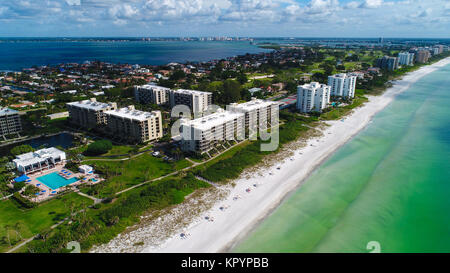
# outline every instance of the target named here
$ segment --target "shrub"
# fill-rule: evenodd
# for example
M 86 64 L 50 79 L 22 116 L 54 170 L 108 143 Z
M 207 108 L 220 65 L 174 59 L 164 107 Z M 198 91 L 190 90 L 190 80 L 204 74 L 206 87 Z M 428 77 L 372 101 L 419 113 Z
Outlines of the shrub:
M 12 199 L 19 205 L 24 208 L 34 208 L 36 205 L 36 203 L 34 203 L 27 199 L 23 197 L 17 192 L 13 194 Z
M 98 140 L 100 141 L 96 141 L 90 144 L 85 152 L 86 155 L 93 156 L 104 154 L 108 152 L 108 151 L 112 149 L 112 145 L 111 141 L 107 140 Z
M 12 185 L 14 186 L 14 191 L 17 192 L 21 190 L 25 185 L 25 182 L 16 182 Z

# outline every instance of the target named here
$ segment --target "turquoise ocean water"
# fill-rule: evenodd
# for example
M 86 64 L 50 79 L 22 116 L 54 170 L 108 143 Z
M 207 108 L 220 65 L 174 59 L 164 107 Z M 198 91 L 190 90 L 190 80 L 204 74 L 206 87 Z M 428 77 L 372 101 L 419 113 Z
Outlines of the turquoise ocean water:
M 290 196 L 242 242 L 233 249 L 234 252 L 369 252 L 366 248 L 368 241 L 378 241 L 382 252 L 450 252 L 450 65 L 425 76 L 396 98 L 394 102 L 375 116 L 373 122 L 363 131 L 340 149 L 308 178 L 304 185 Z

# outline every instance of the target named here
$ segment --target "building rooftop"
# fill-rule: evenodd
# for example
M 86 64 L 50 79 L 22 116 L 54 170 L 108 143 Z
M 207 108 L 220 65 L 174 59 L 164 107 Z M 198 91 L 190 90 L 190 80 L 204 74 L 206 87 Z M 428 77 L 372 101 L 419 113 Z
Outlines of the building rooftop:
M 314 89 L 326 87 L 328 86 L 325 84 L 321 84 L 317 82 L 310 82 L 312 83 L 308 83 L 300 86 L 301 87 L 304 89 Z
M 170 90 L 170 88 L 160 86 L 153 84 L 147 84 L 145 85 L 137 86 L 138 88 L 147 89 L 155 89 Z
M 82 108 L 94 110 L 99 111 L 97 110 L 102 110 L 115 106 L 115 103 L 109 103 L 97 102 L 95 98 L 91 98 L 90 100 L 86 100 L 74 102 L 67 103 L 67 105 L 69 105 Z
M 340 73 L 338 74 L 337 74 L 329 76 L 329 77 L 338 78 L 343 78 L 352 77 L 352 76 L 346 73 Z
M 27 166 L 35 164 L 41 162 L 46 159 L 59 157 L 61 154 L 65 154 L 64 152 L 56 148 L 52 147 L 31 152 L 27 153 L 16 156 L 17 157 L 13 161 L 16 165 Z
M 18 111 L 8 108 L 4 107 L 0 107 L 0 116 L 10 115 L 19 113 Z
M 178 90 L 173 90 L 173 92 L 185 94 L 194 94 L 201 95 L 206 93 L 207 94 L 213 94 L 210 92 L 194 90 L 182 89 L 176 89 Z
M 267 107 L 273 105 L 279 105 L 279 103 L 274 101 L 263 100 L 254 98 L 253 97 L 251 101 L 239 104 L 235 103 L 230 104 L 230 107 L 246 111 L 250 111 L 264 107 Z
M 130 106 L 114 110 L 106 111 L 105 114 L 114 116 L 119 117 L 140 121 L 144 121 L 148 119 L 156 116 L 156 112 L 146 112 L 138 110 L 135 110 L 134 106 L 130 104 Z
M 226 111 L 222 109 L 219 109 L 218 111 L 214 113 L 201 118 L 199 118 L 192 120 L 188 120 L 186 119 L 182 120 L 182 125 L 190 126 L 201 130 L 206 130 L 211 128 L 217 126 L 221 125 L 229 121 L 231 121 L 239 117 L 243 117 L 245 115 L 242 113 Z

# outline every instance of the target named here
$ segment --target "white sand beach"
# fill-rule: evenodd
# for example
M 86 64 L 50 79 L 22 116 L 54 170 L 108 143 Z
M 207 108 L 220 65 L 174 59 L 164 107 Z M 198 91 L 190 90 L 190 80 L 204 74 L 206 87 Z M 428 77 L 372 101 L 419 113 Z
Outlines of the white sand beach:
M 93 252 L 221 252 L 228 251 L 233 245 L 244 237 L 259 222 L 278 206 L 289 193 L 298 188 L 309 175 L 314 170 L 335 151 L 368 125 L 374 115 L 388 105 L 398 93 L 402 92 L 422 77 L 445 65 L 450 64 L 450 57 L 435 64 L 423 67 L 404 76 L 401 80 L 395 81 L 393 86 L 380 96 L 370 96 L 369 101 L 362 107 L 356 109 L 349 115 L 342 120 L 325 122 L 330 126 L 325 127 L 321 137 L 310 139 L 306 146 L 295 151 L 293 155 L 267 169 L 263 176 L 255 175 L 249 179 L 242 177 L 234 181 L 236 186 L 230 190 L 228 195 L 209 209 L 201 213 L 190 223 L 179 229 L 174 231 L 170 237 L 160 241 L 155 240 L 150 243 L 151 233 L 156 228 L 142 226 L 117 237 L 107 244 L 93 248 Z M 142 242 L 141 247 L 133 247 L 132 242 Z M 170 213 L 160 217 L 171 217 Z M 182 238 L 181 233 L 188 235 Z M 159 230 L 165 227 L 160 225 Z M 210 220 L 205 219 L 206 215 Z

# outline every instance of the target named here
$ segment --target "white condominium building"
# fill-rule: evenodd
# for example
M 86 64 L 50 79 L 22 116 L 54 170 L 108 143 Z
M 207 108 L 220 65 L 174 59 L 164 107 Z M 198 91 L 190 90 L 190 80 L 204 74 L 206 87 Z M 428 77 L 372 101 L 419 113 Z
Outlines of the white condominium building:
M 170 90 L 170 101 L 171 107 L 178 105 L 186 105 L 190 108 L 193 113 L 200 113 L 205 112 L 212 103 L 212 93 L 208 92 L 199 91 L 193 90 L 180 89 L 176 90 Z
M 27 174 L 39 171 L 46 170 L 53 168 L 57 164 L 63 164 L 66 159 L 66 153 L 54 147 L 50 147 L 36 151 L 23 154 L 17 156 L 13 161 L 17 169 L 20 173 Z
M 399 64 L 402 65 L 409 65 L 407 66 L 413 65 L 414 59 L 414 53 L 404 52 L 400 52 L 398 56 L 399 58 Z
M 4 108 L 0 107 L 0 136 L 6 136 L 12 134 L 18 133 L 22 131 L 21 121 L 20 119 L 19 112 L 15 110 L 7 108 Z
M 253 137 L 257 135 L 258 129 L 264 130 L 271 127 L 278 125 L 279 103 L 272 101 L 268 101 L 254 98 L 253 97 L 251 101 L 239 104 L 235 103 L 230 104 L 226 109 L 232 112 L 245 113 L 245 127 L 248 132 L 248 137 Z
M 192 120 L 183 119 L 181 125 L 181 147 L 183 151 L 200 152 L 200 153 L 205 152 L 213 148 L 219 141 L 234 140 L 243 140 L 245 137 L 245 126 L 244 113 L 226 111 L 220 108 L 216 113 L 200 118 Z
M 114 110 L 118 107 L 116 103 L 107 103 L 97 102 L 95 98 L 91 98 L 90 100 L 86 100 L 74 102 L 71 102 L 66 104 L 69 114 L 70 120 L 72 123 L 85 128 L 97 128 L 102 125 L 106 125 L 106 121 L 107 123 L 105 112 L 107 111 Z
M 321 112 L 325 108 L 326 108 L 330 101 L 330 87 L 324 84 L 320 84 L 316 82 L 312 82 L 298 87 L 297 92 L 297 109 L 304 113 L 313 112 Z
M 328 77 L 328 86 L 332 87 L 331 88 L 330 91 L 330 95 L 333 96 L 337 96 L 345 98 L 353 98 L 355 94 L 356 81 L 357 77 L 349 75 L 349 74 L 342 73 L 340 74 L 333 75 Z
M 147 112 L 136 110 L 133 105 L 127 107 L 105 112 L 107 119 L 106 131 L 113 136 L 116 136 L 131 142 L 135 142 L 142 143 L 160 138 L 162 137 L 163 133 L 161 112 L 157 111 Z
M 135 100 L 140 103 L 144 104 L 151 103 L 159 105 L 161 105 L 165 104 L 169 102 L 169 96 L 170 88 L 163 87 L 154 85 L 143 85 L 141 86 L 134 86 L 134 90 Z

